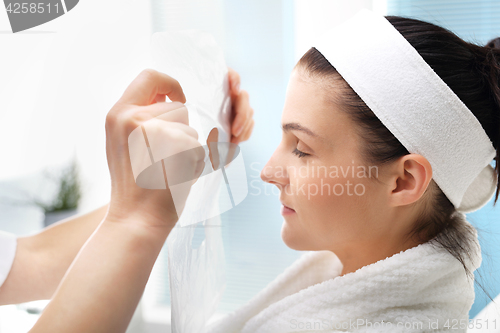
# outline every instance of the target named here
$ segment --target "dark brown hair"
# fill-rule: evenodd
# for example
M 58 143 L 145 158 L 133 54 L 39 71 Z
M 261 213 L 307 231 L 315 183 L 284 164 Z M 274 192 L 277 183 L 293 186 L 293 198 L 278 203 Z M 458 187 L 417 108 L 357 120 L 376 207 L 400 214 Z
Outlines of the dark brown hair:
M 448 30 L 433 24 L 413 19 L 394 16 L 387 16 L 388 21 L 399 31 L 441 78 L 467 106 L 478 119 L 497 151 L 495 162 L 500 159 L 500 67 L 500 39 L 493 40 L 484 47 L 466 42 Z M 296 68 L 311 78 L 340 82 L 346 87 L 341 93 L 340 103 L 355 124 L 363 143 L 361 153 L 366 162 L 379 165 L 393 161 L 410 153 L 383 124 L 341 77 L 336 70 L 321 53 L 312 47 L 297 63 Z M 435 245 L 443 247 L 462 263 L 468 277 L 472 279 L 473 273 L 466 264 L 467 260 L 471 259 L 472 245 L 469 241 L 474 232 L 457 212 L 453 205 L 433 180 L 432 180 L 422 198 L 425 205 L 408 238 L 414 237 L 422 242 L 432 240 Z M 499 177 L 500 186 L 500 165 L 496 162 L 495 169 Z M 499 187 L 497 186 L 495 204 L 499 195 Z

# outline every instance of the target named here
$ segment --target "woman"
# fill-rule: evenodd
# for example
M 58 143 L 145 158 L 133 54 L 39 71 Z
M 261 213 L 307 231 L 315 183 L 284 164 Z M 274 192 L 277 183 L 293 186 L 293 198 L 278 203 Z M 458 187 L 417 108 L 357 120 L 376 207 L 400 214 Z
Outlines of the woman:
M 280 188 L 283 216 L 282 239 L 292 249 L 309 251 L 248 303 L 211 326 L 208 332 L 289 332 L 302 331 L 397 332 L 464 331 L 481 323 L 468 322 L 468 312 L 474 300 L 473 273 L 481 261 L 476 231 L 465 219 L 464 212 L 478 209 L 489 201 L 497 185 L 497 176 L 489 164 L 498 153 L 500 118 L 500 51 L 489 46 L 482 47 L 465 42 L 449 31 L 429 23 L 398 17 L 381 17 L 365 12 L 331 32 L 327 32 L 300 60 L 291 75 L 282 117 L 283 136 L 280 144 L 261 173 L 261 179 Z
M 434 175 L 442 175 L 444 162 L 409 150 L 402 143 L 406 132 L 396 132 L 399 123 L 382 122 L 379 118 L 383 113 L 377 102 L 393 102 L 392 98 L 410 100 L 413 91 L 406 82 L 393 86 L 399 94 L 378 100 L 378 85 L 370 85 L 367 77 L 364 85 L 350 75 L 361 73 L 356 69 L 380 65 L 394 46 L 390 42 L 379 49 L 372 39 L 359 38 L 371 33 L 370 38 L 378 40 L 374 30 L 382 37 L 393 32 L 377 17 L 374 22 L 359 20 L 348 27 L 359 32 L 356 39 L 345 28 L 335 41 L 358 43 L 358 47 L 370 44 L 363 52 L 352 52 L 328 39 L 307 52 L 294 69 L 289 85 L 282 119 L 283 139 L 261 174 L 263 180 L 275 185 L 281 190 L 284 220 L 281 237 L 290 248 L 309 251 L 246 305 L 209 327 L 208 332 L 233 332 L 346 331 L 417 332 L 451 330 L 464 332 L 474 295 L 471 274 L 480 264 L 480 255 L 475 229 L 465 220 L 457 193 L 464 189 L 460 178 L 434 180 Z M 115 202 L 111 202 L 107 217 L 79 255 L 43 316 L 55 316 L 73 290 L 65 286 L 77 286 L 78 273 L 82 275 L 90 258 L 110 237 L 124 239 L 123 244 L 137 249 L 127 260 L 135 264 L 134 269 L 117 271 L 116 280 L 125 287 L 135 284 L 117 277 L 125 275 L 140 281 L 132 292 L 111 294 L 107 305 L 119 303 L 119 318 L 130 316 L 133 308 L 124 303 L 136 303 L 152 262 L 143 258 L 154 258 L 176 220 L 171 205 L 163 208 L 160 203 L 169 198 L 162 192 L 146 192 L 135 188 L 124 159 L 110 160 Z M 495 50 L 466 43 L 448 31 L 425 22 L 389 16 L 390 25 L 407 40 L 477 118 L 481 126 L 467 131 L 479 135 L 470 140 L 480 152 L 485 146 L 486 155 L 473 154 L 448 172 L 452 174 L 477 160 L 485 161 L 498 143 L 498 120 L 500 96 L 498 84 L 500 54 Z M 126 154 L 126 134 L 144 119 L 130 117 L 129 107 L 119 104 L 108 116 L 108 153 L 112 156 Z M 113 285 L 113 275 L 104 275 L 105 268 L 122 260 L 115 248 L 108 247 L 104 267 L 89 273 L 88 286 L 76 292 L 75 299 L 83 299 L 82 310 L 87 313 L 91 311 L 91 299 L 83 297 L 96 289 Z M 408 130 L 421 143 L 432 151 L 444 144 L 433 139 L 443 133 L 421 136 L 414 128 L 424 132 L 437 127 L 431 123 L 419 128 L 427 114 L 414 111 L 415 104 L 403 105 L 394 115 L 416 115 Z M 490 198 L 491 190 L 475 189 L 475 196 L 466 201 L 468 209 L 476 209 Z M 374 78 L 382 85 L 393 80 L 391 75 L 407 74 L 389 67 Z M 442 101 L 432 99 L 429 108 L 439 116 L 448 109 L 432 109 Z M 341 65 L 330 51 L 336 46 L 337 55 L 350 54 Z M 123 329 L 119 322 L 112 321 L 106 331 Z M 144 268 L 144 276 L 134 276 L 135 268 Z M 63 314 L 78 318 L 72 308 Z M 462 147 L 446 147 L 453 151 L 463 152 Z M 129 235 L 139 235 L 140 246 Z M 103 310 L 101 320 L 112 314 Z M 423 91 L 430 94 L 434 91 L 423 86 Z M 375 29 L 379 23 L 385 27 L 379 31 Z M 451 117 L 445 124 L 455 123 Z M 90 328 L 101 331 L 97 325 Z
M 106 121 L 106 149 L 112 184 L 110 203 L 92 212 L 53 225 L 34 235 L 16 239 L 11 235 L 0 232 L 0 305 L 13 304 L 42 299 L 52 299 L 30 332 L 124 332 L 140 299 L 154 263 L 169 233 L 178 219 L 169 191 L 147 190 L 138 187 L 134 181 L 127 146 L 129 133 L 142 122 L 176 108 L 186 101 L 179 83 L 168 75 L 149 69 L 143 71 L 129 86 L 108 114 Z M 235 117 L 232 123 L 232 142 L 237 143 L 247 140 L 252 132 L 254 122 L 247 92 L 239 89 L 240 79 L 236 72 L 229 69 L 230 91 Z M 170 146 L 179 149 L 195 142 L 197 134 L 190 126 L 180 122 L 168 122 L 161 130 L 176 137 Z M 174 102 L 165 104 L 166 95 Z

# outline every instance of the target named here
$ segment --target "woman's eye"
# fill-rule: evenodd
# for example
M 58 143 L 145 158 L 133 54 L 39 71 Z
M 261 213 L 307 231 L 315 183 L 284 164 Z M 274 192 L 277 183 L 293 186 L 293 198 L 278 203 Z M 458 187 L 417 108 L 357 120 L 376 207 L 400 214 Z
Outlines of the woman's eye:
M 302 157 L 310 155 L 311 154 L 308 154 L 299 150 L 296 148 L 291 152 L 296 155 L 300 158 L 302 158 Z

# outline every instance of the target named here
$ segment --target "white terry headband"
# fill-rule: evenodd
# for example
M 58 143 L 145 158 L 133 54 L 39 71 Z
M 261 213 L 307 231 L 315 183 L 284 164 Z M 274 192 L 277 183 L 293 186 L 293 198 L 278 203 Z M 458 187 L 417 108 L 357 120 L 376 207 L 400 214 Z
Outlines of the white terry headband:
M 497 154 L 490 140 L 476 117 L 424 60 L 412 46 L 384 17 L 367 10 L 363 10 L 347 22 L 327 32 L 313 45 L 332 65 L 381 121 L 409 152 L 423 155 L 432 166 L 433 178 L 458 211 L 465 213 L 477 210 L 485 205 L 492 197 L 496 189 L 497 177 L 490 163 Z

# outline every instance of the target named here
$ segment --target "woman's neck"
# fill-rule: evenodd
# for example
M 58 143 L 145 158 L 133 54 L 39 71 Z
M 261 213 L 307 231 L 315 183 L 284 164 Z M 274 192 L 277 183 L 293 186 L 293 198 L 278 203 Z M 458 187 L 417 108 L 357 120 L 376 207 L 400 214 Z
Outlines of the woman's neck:
M 359 245 L 355 248 L 351 248 L 350 252 L 340 253 L 335 252 L 341 262 L 342 262 L 343 266 L 342 272 L 339 276 L 354 272 L 362 267 L 363 267 L 392 256 L 397 253 L 414 247 L 422 243 L 414 240 L 409 240 L 396 246 L 392 245 L 387 242 L 379 242 L 379 243 Z

